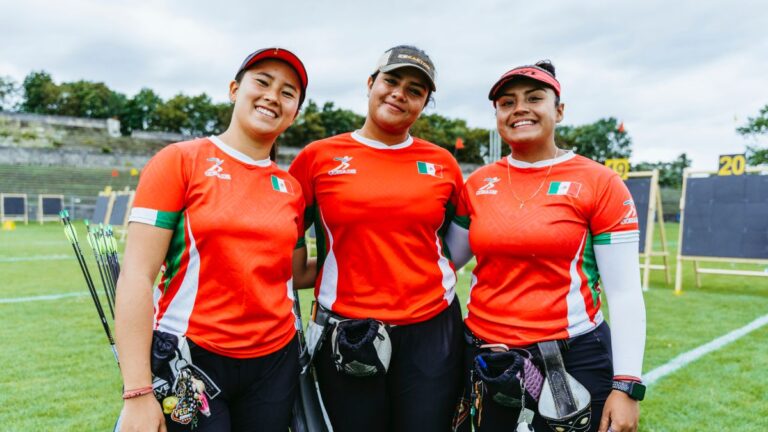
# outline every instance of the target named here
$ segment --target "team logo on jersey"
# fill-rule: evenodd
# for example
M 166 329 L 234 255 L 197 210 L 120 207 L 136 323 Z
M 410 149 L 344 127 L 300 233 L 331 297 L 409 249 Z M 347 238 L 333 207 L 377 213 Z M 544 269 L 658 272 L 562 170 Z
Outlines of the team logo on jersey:
M 271 180 L 272 188 L 276 191 L 284 193 L 293 194 L 293 189 L 291 183 L 284 180 L 274 175 L 271 175 Z
M 230 180 L 231 178 L 230 174 L 224 173 L 224 169 L 220 166 L 224 163 L 224 160 L 218 158 L 212 157 L 207 159 L 208 162 L 212 162 L 215 164 L 207 169 L 204 174 L 209 177 L 216 177 L 220 179 L 226 180 Z
M 563 181 L 554 181 L 550 183 L 547 193 L 547 195 L 570 196 L 576 198 L 578 197 L 582 184 L 577 182 Z
M 340 162 L 340 164 L 332 170 L 328 171 L 328 175 L 331 175 L 356 174 L 357 170 L 353 168 L 349 169 L 350 165 L 349 162 L 354 158 L 347 156 L 343 156 L 341 157 L 335 157 L 334 160 Z
M 483 180 L 487 183 L 481 187 L 476 191 L 476 195 L 494 195 L 498 193 L 498 190 L 495 189 L 495 184 L 500 181 L 500 177 L 490 177 Z
M 419 174 L 429 175 L 434 177 L 443 178 L 443 166 L 426 162 L 418 161 L 417 164 L 417 169 Z
M 620 224 L 622 225 L 636 223 L 638 222 L 638 218 L 636 208 L 633 200 L 627 200 L 622 204 L 629 207 Z

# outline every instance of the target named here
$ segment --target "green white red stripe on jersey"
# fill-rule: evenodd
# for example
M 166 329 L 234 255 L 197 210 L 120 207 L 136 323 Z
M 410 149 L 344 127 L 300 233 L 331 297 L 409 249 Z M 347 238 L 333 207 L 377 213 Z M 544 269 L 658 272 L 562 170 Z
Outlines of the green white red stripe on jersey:
M 442 178 L 443 176 L 443 165 L 434 164 L 426 162 L 418 161 L 417 164 L 418 173 L 432 176 Z
M 570 263 L 568 271 L 570 277 L 569 290 L 566 296 L 568 331 L 569 336 L 581 335 L 602 322 L 602 315 L 595 301 L 595 287 L 589 285 L 589 279 L 598 272 L 594 263 L 594 252 L 589 245 L 590 234 L 588 230 L 584 234 L 579 246 Z M 584 291 L 585 287 L 588 291 L 592 305 L 586 304 L 587 298 Z M 589 269 L 592 265 L 595 269 Z
M 320 283 L 317 292 L 317 299 L 319 304 L 331 311 L 337 298 L 339 269 L 335 252 L 333 248 L 334 242 L 334 238 L 329 228 L 325 222 L 322 212 L 317 206 L 319 216 L 316 220 L 316 232 L 318 240 L 322 237 L 318 231 L 323 232 L 322 236 L 325 237 L 325 244 L 322 248 L 318 241 L 318 255 L 323 248 L 326 253 L 322 261 L 318 258 L 318 264 L 320 267 Z M 318 229 L 317 222 L 319 222 L 323 225 Z
M 185 226 L 185 219 L 181 213 L 170 241 L 164 264 L 165 268 L 163 272 L 163 276 L 158 286 L 159 292 L 161 288 L 163 294 L 168 290 L 171 282 L 182 268 L 182 263 L 187 264 L 183 259 L 188 256 L 185 253 L 187 249 Z
M 195 238 L 193 234 L 188 212 L 182 220 L 183 224 L 179 226 L 174 237 L 180 243 L 181 238 L 178 232 L 180 230 L 186 233 L 184 240 L 184 249 L 178 251 L 179 244 L 172 250 L 175 256 L 173 260 L 178 260 L 178 268 L 176 272 L 182 276 L 180 282 L 178 277 L 164 284 L 162 280 L 154 294 L 155 312 L 155 329 L 178 335 L 184 335 L 187 331 L 199 288 L 200 257 Z M 159 296 L 161 288 L 164 296 Z
M 577 182 L 563 181 L 554 181 L 550 183 L 548 190 L 547 195 L 563 195 L 567 196 L 578 197 L 582 184 Z

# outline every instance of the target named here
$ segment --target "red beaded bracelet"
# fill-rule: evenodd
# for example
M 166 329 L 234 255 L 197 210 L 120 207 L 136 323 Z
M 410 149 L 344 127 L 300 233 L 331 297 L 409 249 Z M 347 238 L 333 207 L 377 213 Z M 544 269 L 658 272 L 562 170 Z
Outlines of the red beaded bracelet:
M 133 398 L 149 394 L 153 392 L 153 388 L 150 384 L 150 386 L 143 387 L 137 389 L 124 391 L 122 397 L 124 400 Z
M 613 377 L 614 382 L 615 381 L 628 381 L 637 382 L 639 383 L 643 381 L 639 378 L 634 376 L 622 375 L 617 375 Z

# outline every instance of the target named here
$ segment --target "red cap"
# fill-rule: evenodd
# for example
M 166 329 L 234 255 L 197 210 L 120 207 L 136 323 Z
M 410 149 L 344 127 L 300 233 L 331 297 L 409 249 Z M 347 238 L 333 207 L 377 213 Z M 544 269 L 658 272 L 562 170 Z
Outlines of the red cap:
M 497 94 L 503 85 L 516 78 L 522 77 L 532 79 L 544 83 L 553 89 L 558 97 L 560 96 L 560 84 L 552 74 L 546 70 L 537 66 L 531 66 L 523 66 L 515 68 L 505 73 L 493 86 L 488 95 L 489 100 L 494 101 L 499 98 Z
M 306 70 L 301 60 L 295 54 L 288 50 L 281 48 L 273 47 L 258 50 L 247 56 L 237 71 L 235 76 L 248 69 L 256 63 L 266 59 L 275 59 L 283 61 L 292 67 L 296 72 L 300 80 L 301 88 L 301 92 L 299 100 L 299 108 L 304 100 L 308 83 L 308 78 Z

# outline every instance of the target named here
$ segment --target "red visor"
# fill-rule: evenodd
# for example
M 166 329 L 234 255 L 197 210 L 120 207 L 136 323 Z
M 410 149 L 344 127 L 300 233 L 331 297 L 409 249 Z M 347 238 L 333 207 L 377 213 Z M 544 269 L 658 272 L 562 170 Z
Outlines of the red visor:
M 301 96 L 300 100 L 303 101 L 308 83 L 308 79 L 306 70 L 301 60 L 292 52 L 282 48 L 266 48 L 251 53 L 244 61 L 238 70 L 236 75 L 242 71 L 247 69 L 257 62 L 267 59 L 275 59 L 283 61 L 290 65 L 296 72 L 300 80 L 301 87 Z
M 494 85 L 490 91 L 488 96 L 489 100 L 494 101 L 499 98 L 497 94 L 503 85 L 512 80 L 519 77 L 523 77 L 535 80 L 543 83 L 551 87 L 559 98 L 560 94 L 560 82 L 547 71 L 541 68 L 534 66 L 523 66 L 521 67 L 515 68 L 505 73 Z

